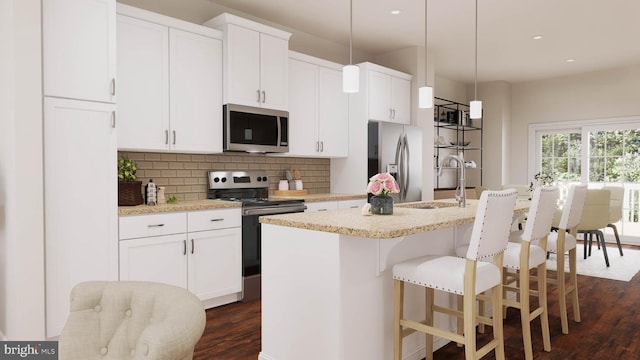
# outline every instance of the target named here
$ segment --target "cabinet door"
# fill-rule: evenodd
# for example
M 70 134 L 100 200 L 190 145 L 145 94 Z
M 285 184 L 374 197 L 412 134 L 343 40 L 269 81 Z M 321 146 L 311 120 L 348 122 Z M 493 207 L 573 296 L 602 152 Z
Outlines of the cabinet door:
M 287 99 L 288 91 L 287 89 L 288 85 L 288 41 L 272 36 L 265 34 L 260 34 L 260 88 L 262 92 L 262 96 L 261 107 L 280 110 L 288 111 L 288 103 Z
M 316 133 L 316 116 L 317 110 L 316 106 L 317 86 L 316 87 L 317 66 L 306 62 L 293 59 L 289 59 L 289 64 L 290 81 L 289 90 L 289 99 L 290 103 L 289 112 L 289 155 L 302 156 L 316 156 L 319 149 Z
M 318 69 L 318 103 L 317 109 L 318 113 L 318 139 L 320 142 L 320 154 L 324 156 L 333 157 L 344 157 L 348 156 L 348 138 L 349 132 L 348 99 L 348 95 L 342 91 L 342 72 L 320 66 Z
M 222 42 L 216 39 L 176 29 L 170 29 L 170 103 L 171 147 L 175 150 L 191 152 L 222 152 Z
M 411 94 L 410 81 L 394 77 L 391 77 L 391 106 L 393 110 L 393 114 L 392 121 L 396 123 L 406 124 L 410 124 L 410 102 Z
M 115 105 L 54 98 L 44 98 L 44 209 L 45 213 L 46 289 L 47 337 L 58 336 L 66 321 L 69 311 L 69 295 L 72 287 L 81 281 L 96 280 L 117 280 L 118 268 L 117 231 L 118 227 L 117 210 L 117 164 L 116 129 L 112 127 Z
M 390 103 L 391 93 L 390 95 L 391 87 L 391 76 L 370 70 L 368 74 L 368 96 L 369 120 L 387 121 L 391 121 L 391 111 L 392 111 Z
M 120 281 L 152 281 L 164 283 L 187 288 L 187 276 L 188 246 L 185 232 L 181 234 L 169 235 L 128 240 L 123 240 L 119 242 L 120 248 Z
M 251 106 L 260 106 L 260 37 L 258 32 L 232 24 L 228 24 L 226 28 L 227 41 L 225 45 L 227 50 L 226 57 L 227 62 L 226 67 L 224 85 L 226 91 L 224 93 L 224 103 L 230 103 Z
M 117 53 L 119 91 L 118 108 L 118 148 L 129 150 L 169 150 L 169 52 L 168 27 L 122 15 L 118 15 L 117 28 Z
M 242 239 L 241 228 L 230 228 L 226 229 L 188 233 L 188 248 L 189 257 L 188 266 L 188 289 L 195 294 L 202 300 L 210 299 L 242 291 Z
M 43 42 L 43 88 L 45 96 L 50 96 L 106 102 L 115 102 L 115 67 L 116 58 L 115 47 L 116 30 L 115 25 L 115 0 L 47 0 L 42 2 Z

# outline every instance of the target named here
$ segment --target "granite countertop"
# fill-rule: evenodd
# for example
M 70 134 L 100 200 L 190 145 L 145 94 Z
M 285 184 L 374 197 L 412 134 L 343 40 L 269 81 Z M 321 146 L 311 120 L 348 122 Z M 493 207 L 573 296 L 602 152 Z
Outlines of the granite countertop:
M 278 200 L 279 199 L 302 199 L 306 202 L 336 201 L 343 200 L 347 200 L 366 199 L 368 195 L 364 194 L 344 194 L 326 193 L 321 194 L 312 194 L 296 196 L 271 196 L 270 199 Z
M 127 215 L 137 215 L 168 212 L 191 211 L 214 209 L 229 208 L 241 208 L 241 203 L 232 201 L 212 200 L 204 199 L 206 200 L 180 201 L 176 204 L 166 204 L 151 206 L 144 205 L 130 206 L 118 206 L 118 213 L 120 216 Z
M 458 208 L 455 199 L 442 199 L 444 200 L 398 204 L 394 205 L 394 214 L 389 216 L 377 215 L 362 215 L 360 209 L 341 209 L 319 212 L 295 213 L 260 217 L 260 223 L 313 230 L 367 238 L 394 238 L 452 227 L 459 225 L 473 223 L 477 208 L 478 200 L 468 199 L 466 208 Z M 517 200 L 515 214 L 521 214 L 527 212 L 530 202 L 526 200 Z M 419 206 L 450 205 L 435 209 L 418 209 Z

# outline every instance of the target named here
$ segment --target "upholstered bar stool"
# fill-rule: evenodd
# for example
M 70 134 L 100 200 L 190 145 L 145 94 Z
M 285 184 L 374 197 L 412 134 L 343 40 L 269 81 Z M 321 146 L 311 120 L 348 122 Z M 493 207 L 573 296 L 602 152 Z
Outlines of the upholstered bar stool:
M 505 359 L 502 320 L 502 316 L 495 316 L 491 319 L 477 316 L 475 306 L 478 294 L 490 290 L 493 314 L 500 314 L 502 310 L 502 278 L 501 274 L 503 254 L 507 244 L 516 201 L 516 191 L 512 190 L 483 192 L 478 202 L 475 221 L 472 230 L 469 248 L 465 258 L 450 256 L 425 256 L 396 264 L 393 268 L 394 290 L 394 360 L 402 360 L 402 338 L 416 331 L 426 333 L 426 359 L 433 359 L 433 335 L 439 336 L 465 345 L 466 359 L 478 359 L 493 350 L 497 359 Z M 403 318 L 404 287 L 406 282 L 425 287 L 426 303 L 426 319 L 420 322 Z M 434 311 L 464 318 L 464 330 L 462 335 L 434 327 Z M 435 289 L 463 296 L 463 312 L 440 306 L 434 303 Z M 476 320 L 493 326 L 493 340 L 477 350 L 475 330 Z M 479 261 L 493 256 L 493 262 Z
M 567 197 L 558 224 L 554 224 L 558 231 L 549 233 L 547 244 L 547 251 L 557 254 L 557 263 L 556 278 L 548 277 L 547 283 L 557 285 L 562 331 L 563 334 L 568 334 L 568 321 L 566 299 L 567 295 L 572 294 L 573 313 L 575 322 L 580 322 L 580 313 L 578 295 L 576 265 L 577 261 L 576 254 L 576 245 L 577 227 L 580 221 L 587 191 L 587 185 L 572 185 L 569 189 Z M 566 285 L 565 258 L 564 255 L 568 252 L 569 263 L 569 286 Z
M 557 187 L 537 187 L 532 194 L 532 200 L 523 232 L 512 232 L 510 241 L 504 253 L 503 265 L 504 269 L 503 279 L 504 291 L 504 307 L 512 307 L 520 309 L 525 358 L 529 360 L 533 359 L 531 332 L 531 323 L 536 317 L 540 317 L 543 340 L 543 348 L 546 352 L 551 350 L 547 302 L 546 252 L 547 241 L 560 191 Z M 536 269 L 537 290 L 530 289 L 530 270 Z M 539 305 L 534 310 L 530 310 L 530 296 L 537 296 Z M 508 293 L 517 293 L 516 299 L 512 300 L 507 297 Z

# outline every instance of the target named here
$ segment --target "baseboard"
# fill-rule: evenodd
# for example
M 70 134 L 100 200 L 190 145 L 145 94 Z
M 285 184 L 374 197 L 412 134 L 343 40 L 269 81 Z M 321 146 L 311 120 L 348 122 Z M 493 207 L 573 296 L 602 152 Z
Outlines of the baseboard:
M 203 308 L 207 309 L 232 303 L 239 301 L 241 298 L 241 293 L 235 293 L 228 295 L 222 296 L 215 298 L 206 300 L 202 300 Z

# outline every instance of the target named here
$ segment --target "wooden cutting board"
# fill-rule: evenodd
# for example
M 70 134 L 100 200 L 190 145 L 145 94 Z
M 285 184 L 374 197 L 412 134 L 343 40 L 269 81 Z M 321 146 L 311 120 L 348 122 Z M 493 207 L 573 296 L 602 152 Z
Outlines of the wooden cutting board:
M 299 196 L 308 195 L 308 191 L 307 189 L 304 189 L 300 190 L 274 190 L 274 195 L 277 196 Z

